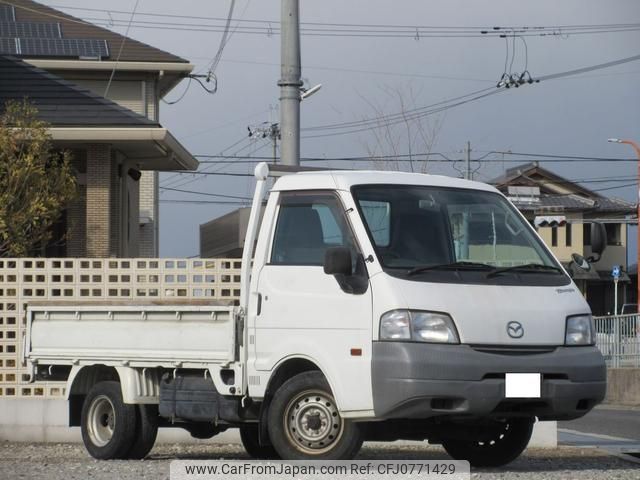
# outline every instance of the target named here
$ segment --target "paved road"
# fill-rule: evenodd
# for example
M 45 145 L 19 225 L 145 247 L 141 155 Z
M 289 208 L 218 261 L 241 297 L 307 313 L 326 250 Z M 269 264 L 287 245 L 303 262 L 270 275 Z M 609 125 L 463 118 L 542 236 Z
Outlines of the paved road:
M 604 451 L 640 465 L 640 408 L 616 408 L 604 406 L 594 410 L 584 417 L 575 421 L 565 422 L 559 422 L 558 429 L 558 440 L 560 445 L 574 447 L 593 447 L 597 450 Z
M 203 443 L 199 445 L 159 445 L 154 448 L 149 458 L 143 461 L 98 461 L 91 459 L 81 445 L 65 444 L 23 444 L 0 442 L 0 479 L 61 480 L 146 480 L 169 479 L 169 463 L 175 459 L 197 460 L 230 458 L 237 459 L 248 459 L 247 455 L 239 445 L 212 444 Z M 507 466 L 499 469 L 474 469 L 472 475 L 473 480 L 565 480 L 601 480 L 609 477 L 618 480 L 637 480 L 640 475 L 640 465 L 625 461 L 602 450 L 564 447 L 557 449 L 528 449 L 525 454 Z M 363 448 L 357 459 L 422 460 L 435 460 L 447 458 L 442 448 L 427 445 L 409 446 L 389 444 L 382 446 L 371 444 Z
M 559 422 L 558 427 L 561 429 L 567 429 L 584 433 L 610 436 L 630 439 L 640 443 L 640 408 L 615 408 L 603 406 L 593 410 L 583 418 L 577 420 L 566 422 Z

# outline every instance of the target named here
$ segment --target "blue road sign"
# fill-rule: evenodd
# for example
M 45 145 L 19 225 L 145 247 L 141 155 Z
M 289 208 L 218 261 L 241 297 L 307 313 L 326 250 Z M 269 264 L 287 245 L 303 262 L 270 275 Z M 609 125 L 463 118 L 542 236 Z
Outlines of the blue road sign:
M 621 271 L 621 267 L 619 265 L 615 265 L 612 269 L 611 276 L 615 279 L 619 279 Z

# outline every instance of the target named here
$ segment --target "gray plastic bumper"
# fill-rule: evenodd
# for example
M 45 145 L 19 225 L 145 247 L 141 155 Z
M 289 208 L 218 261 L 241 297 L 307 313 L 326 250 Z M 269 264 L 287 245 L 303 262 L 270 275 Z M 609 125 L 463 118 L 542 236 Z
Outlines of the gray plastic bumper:
M 602 356 L 596 347 L 521 348 L 505 349 L 498 347 L 472 347 L 468 345 L 439 345 L 389 341 L 373 343 L 372 376 L 375 415 L 379 418 L 426 418 L 438 416 L 478 417 L 535 416 L 543 420 L 573 419 L 582 416 L 604 399 L 606 391 L 606 367 Z M 542 373 L 541 399 L 505 399 L 505 373 Z

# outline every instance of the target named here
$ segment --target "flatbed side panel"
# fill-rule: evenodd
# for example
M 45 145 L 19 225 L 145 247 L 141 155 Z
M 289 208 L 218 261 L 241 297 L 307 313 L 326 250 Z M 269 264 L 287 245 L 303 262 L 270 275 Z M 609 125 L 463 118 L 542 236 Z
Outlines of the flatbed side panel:
M 48 360 L 52 361 L 73 364 L 87 360 L 99 360 L 129 362 L 151 360 L 163 364 L 168 362 L 177 364 L 181 362 L 230 362 L 235 360 L 235 316 L 233 307 L 197 306 L 147 306 L 143 307 L 115 305 L 111 306 L 39 306 L 28 309 L 27 360 L 44 363 Z

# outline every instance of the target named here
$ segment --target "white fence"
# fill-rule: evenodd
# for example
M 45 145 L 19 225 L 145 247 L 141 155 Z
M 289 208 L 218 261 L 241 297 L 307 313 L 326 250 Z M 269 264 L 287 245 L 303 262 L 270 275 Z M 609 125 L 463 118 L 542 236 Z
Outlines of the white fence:
M 596 334 L 596 343 L 605 358 L 608 367 L 618 368 L 623 367 L 640 367 L 640 315 L 636 314 L 626 315 L 595 317 L 594 319 Z
M 180 300 L 199 299 L 211 299 L 237 301 L 240 293 L 240 259 L 122 259 L 0 258 L 0 397 L 22 397 L 55 398 L 64 395 L 64 384 L 53 382 L 39 382 L 29 385 L 27 372 L 22 363 L 22 340 L 24 333 L 26 304 L 31 301 L 62 300 L 73 301 L 102 300 L 121 300 L 145 301 L 176 298 Z

